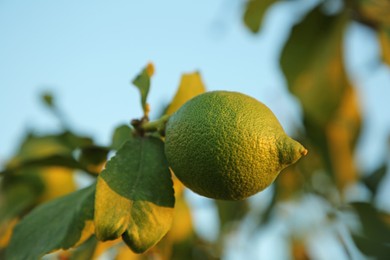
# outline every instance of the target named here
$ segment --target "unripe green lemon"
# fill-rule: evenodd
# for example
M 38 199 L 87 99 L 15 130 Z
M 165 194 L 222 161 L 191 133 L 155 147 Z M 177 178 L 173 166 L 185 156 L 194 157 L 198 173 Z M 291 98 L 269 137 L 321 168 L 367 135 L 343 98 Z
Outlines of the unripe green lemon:
M 166 128 L 165 151 L 170 166 L 177 177 L 186 186 L 196 193 L 210 198 L 226 200 L 240 200 L 248 197 L 268 187 L 275 179 L 281 170 L 298 160 L 301 156 L 306 154 L 307 150 L 299 143 L 287 136 L 279 122 L 270 109 L 262 103 L 251 97 L 237 92 L 219 91 L 214 91 L 199 95 L 187 102 L 168 120 Z

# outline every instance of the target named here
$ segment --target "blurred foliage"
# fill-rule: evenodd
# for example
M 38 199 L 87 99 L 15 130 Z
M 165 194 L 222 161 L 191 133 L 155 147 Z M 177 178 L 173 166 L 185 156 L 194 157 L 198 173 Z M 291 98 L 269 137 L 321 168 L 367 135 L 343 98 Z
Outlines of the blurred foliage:
M 132 81 L 140 93 L 144 113 L 140 119 L 132 120 L 131 124 L 118 126 L 113 132 L 111 145 L 100 146 L 90 137 L 77 134 L 69 128 L 52 95 L 46 92 L 42 97 L 42 101 L 62 123 L 64 130 L 56 134 L 38 135 L 31 133 L 24 138 L 15 154 L 2 168 L 0 174 L 0 259 L 35 259 L 57 250 L 55 256 L 61 259 L 96 259 L 103 256 L 114 259 L 221 259 L 243 229 L 249 227 L 248 242 L 257 234 L 283 220 L 289 229 L 280 238 L 289 245 L 291 259 L 318 259 L 310 245 L 318 233 L 329 232 L 349 259 L 357 255 L 387 260 L 390 254 L 390 212 L 378 207 L 377 200 L 388 171 L 388 162 L 384 162 L 371 172 L 362 172 L 355 160 L 356 147 L 364 120 L 361 115 L 357 92 L 345 66 L 345 37 L 348 26 L 355 21 L 376 32 L 381 52 L 378 63 L 390 64 L 390 2 L 386 0 L 344 0 L 337 9 L 330 12 L 327 7 L 331 0 L 320 1 L 294 23 L 280 56 L 280 68 L 285 76 L 288 90 L 302 105 L 303 129 L 296 129 L 296 138 L 308 148 L 309 154 L 305 159 L 283 171 L 269 191 L 269 200 L 260 206 L 251 200 L 233 202 L 213 201 L 219 217 L 219 233 L 216 241 L 209 241 L 199 235 L 193 225 L 193 216 L 182 185 L 169 170 L 161 151 L 162 147 L 163 134 L 150 136 L 141 126 L 149 123 L 147 98 L 155 68 L 149 63 Z M 160 115 L 170 115 L 188 100 L 206 90 L 199 72 L 182 75 L 177 92 L 165 111 L 161 111 Z M 285 1 L 267 0 L 250 0 L 245 2 L 242 19 L 247 29 L 254 34 L 262 30 L 264 17 L 273 5 Z M 89 187 L 82 189 L 76 179 L 81 176 L 88 179 Z M 305 200 L 315 197 L 316 207 L 304 208 Z M 315 215 L 320 219 L 316 224 L 300 217 Z M 110 163 L 106 164 L 110 152 L 117 152 Z M 143 251 L 158 243 L 143 254 L 135 254 L 129 247 L 136 251 Z M 303 226 L 299 226 L 292 215 L 305 222 Z M 159 223 L 161 213 L 165 216 L 166 223 Z M 146 235 L 157 231 L 157 237 Z M 95 213 L 103 217 L 93 220 Z M 97 183 L 97 195 L 95 200 L 96 179 Z M 349 238 L 355 244 L 346 243 Z M 356 190 L 351 200 L 351 191 Z M 174 211 L 172 185 L 174 189 Z M 153 146 L 154 140 L 160 144 Z
M 277 1 L 275 0 L 254 0 L 252 1 L 248 1 L 247 4 L 244 15 L 243 19 L 245 24 L 253 33 L 257 33 L 260 30 L 263 20 L 268 8 Z
M 154 67 L 152 63 L 149 63 L 142 71 L 132 82 L 139 90 L 141 95 L 141 102 L 144 113 L 144 116 L 148 116 L 149 109 L 146 100 L 147 102 L 147 95 L 148 97 L 151 81 L 151 77 L 153 76 L 154 72 Z

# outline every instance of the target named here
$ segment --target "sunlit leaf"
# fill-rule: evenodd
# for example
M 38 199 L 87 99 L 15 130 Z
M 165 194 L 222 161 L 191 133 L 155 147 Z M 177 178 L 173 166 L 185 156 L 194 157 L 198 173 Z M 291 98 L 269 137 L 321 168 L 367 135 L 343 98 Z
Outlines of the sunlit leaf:
M 390 7 L 390 1 L 386 0 L 360 0 L 358 1 L 357 2 L 357 9 L 359 16 L 358 15 L 359 20 L 367 23 L 376 27 L 384 25 L 390 25 L 390 17 L 389 13 Z
M 74 170 L 69 168 L 53 166 L 54 167 L 46 167 L 39 169 L 39 174 L 45 187 L 44 191 L 40 197 L 38 202 L 44 202 L 58 197 L 63 196 L 76 190 L 77 189 L 76 184 L 74 178 Z
M 118 253 L 115 258 L 115 260 L 139 260 L 147 258 L 148 257 L 142 257 L 142 255 L 136 254 L 127 247 L 128 246 L 123 245 L 118 248 Z
M 177 110 L 185 103 L 189 100 L 198 95 L 206 91 L 205 87 L 202 81 L 200 73 L 196 72 L 195 73 L 183 74 L 181 80 L 180 84 L 174 98 L 173 99 L 166 112 L 167 116 L 172 114 Z
M 190 208 L 184 196 L 184 186 L 173 174 L 173 179 L 175 195 L 175 208 L 173 218 L 172 226 L 168 233 L 166 237 L 169 242 L 174 243 L 181 241 L 186 239 L 193 234 L 192 218 Z
M 350 184 L 356 182 L 358 178 L 358 175 L 354 159 L 354 150 L 360 132 L 361 122 L 360 110 L 358 107 L 358 101 L 355 89 L 349 86 L 348 87 L 344 94 L 339 107 L 326 127 L 326 134 L 329 152 L 329 156 L 336 183 L 339 189 L 342 190 Z
M 249 0 L 246 5 L 246 7 L 243 19 L 246 26 L 254 33 L 258 32 L 260 30 L 263 19 L 266 12 L 270 6 L 276 2 L 278 1 L 276 0 Z
M 131 128 L 127 125 L 120 125 L 115 129 L 112 137 L 112 141 L 111 148 L 115 150 L 117 150 L 127 141 L 133 138 L 133 132 Z
M 147 102 L 146 103 L 150 87 L 150 82 L 151 78 L 154 73 L 154 68 L 153 64 L 149 63 L 136 77 L 132 82 L 139 90 L 141 95 L 141 103 L 145 114 L 147 114 L 148 113 Z
M 15 218 L 11 220 L 2 225 L 0 225 L 0 259 L 1 257 L 1 250 L 6 247 L 7 247 L 11 238 L 13 230 L 15 226 L 18 222 L 18 218 Z
M 383 61 L 389 65 L 390 65 L 390 25 L 387 27 L 382 27 L 379 31 L 379 40 L 381 48 L 382 56 Z M 388 11 L 388 15 L 390 18 L 390 11 Z
M 305 242 L 297 239 L 292 239 L 291 244 L 291 251 L 292 259 L 308 260 L 313 258 L 310 257 L 309 251 L 306 245 L 305 246 Z
M 284 170 L 283 171 L 278 177 L 275 183 L 276 185 L 275 189 L 278 191 L 278 200 L 285 200 L 289 199 L 302 189 L 304 182 L 303 176 L 301 172 L 299 172 L 299 170 L 296 165 L 292 165 Z
M 174 197 L 173 186 L 167 162 L 165 156 L 163 142 L 159 139 L 151 137 L 140 138 L 130 139 L 119 149 L 117 153 L 107 164 L 105 170 L 98 176 L 95 210 L 95 216 L 96 236 L 103 241 L 116 239 L 121 236 L 129 247 L 135 252 L 142 253 L 157 243 L 167 232 L 171 225 L 173 215 Z
M 23 219 L 16 227 L 12 236 L 10 244 L 6 252 L 6 259 L 10 260 L 17 259 L 37 259 L 50 252 L 60 249 L 67 249 L 83 242 L 91 236 L 93 232 L 93 227 L 92 222 L 94 211 L 94 204 L 95 184 L 90 187 L 83 189 L 41 205 L 35 209 Z

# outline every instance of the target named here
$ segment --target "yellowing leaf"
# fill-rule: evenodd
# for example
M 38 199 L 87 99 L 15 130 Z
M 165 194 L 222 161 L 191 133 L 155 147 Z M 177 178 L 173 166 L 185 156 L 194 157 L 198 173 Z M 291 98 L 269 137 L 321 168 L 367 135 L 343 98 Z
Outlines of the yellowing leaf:
M 133 252 L 127 247 L 123 245 L 124 246 L 120 246 L 118 250 L 118 254 L 116 255 L 115 260 L 139 260 L 144 258 L 140 255 Z
M 146 71 L 149 77 L 152 77 L 154 74 L 155 69 L 153 64 L 152 63 L 148 63 L 145 69 L 146 69 Z
M 260 30 L 263 19 L 264 16 L 269 7 L 277 1 L 275 0 L 249 0 L 247 3 L 246 8 L 243 19 L 246 26 L 254 33 L 258 32 Z
M 390 25 L 390 17 L 389 13 L 390 7 L 390 1 L 386 0 L 358 0 L 357 3 L 359 13 L 362 17 L 363 22 L 364 21 L 369 21 L 370 24 L 373 24 L 377 26 Z
M 4 225 L 0 225 L 0 249 L 5 248 L 8 244 L 11 238 L 12 233 L 15 226 L 18 222 L 19 220 L 16 218 L 9 221 L 9 222 Z
M 189 205 L 188 204 L 182 195 L 178 196 L 180 197 L 176 197 L 176 200 L 172 226 L 167 235 L 167 239 L 168 239 L 174 243 L 177 243 L 187 238 L 193 234 L 193 230 L 192 219 Z
M 122 239 L 120 237 L 119 239 L 107 241 L 105 242 L 97 241 L 97 243 L 94 254 L 93 255 L 93 259 L 99 259 L 100 256 L 109 249 L 117 245 L 122 242 Z
M 206 91 L 205 87 L 202 81 L 201 76 L 198 72 L 194 72 L 196 73 L 184 74 L 182 75 L 181 81 L 175 96 L 173 99 L 166 112 L 167 116 L 172 114 L 177 110 L 185 103 L 189 100 L 198 95 Z
M 112 240 L 121 236 L 127 245 L 136 253 L 142 253 L 156 244 L 167 232 L 171 225 L 173 214 L 174 198 L 173 185 L 164 152 L 164 145 L 160 139 L 152 137 L 140 137 L 129 140 L 119 149 L 117 153 L 107 164 L 105 170 L 98 176 L 95 207 L 95 218 L 96 236 L 100 241 Z
M 291 197 L 295 194 L 300 191 L 304 183 L 303 175 L 299 171 L 296 166 L 292 166 L 294 167 L 289 167 L 284 170 L 283 169 L 283 173 L 279 175 L 276 181 L 277 188 L 278 192 L 278 199 L 283 200 L 291 199 Z
M 291 254 L 293 259 L 306 260 L 312 259 L 311 258 L 309 254 L 309 249 L 308 251 L 304 242 L 296 239 L 293 239 L 291 242 Z
M 382 27 L 379 31 L 379 40 L 381 48 L 383 61 L 389 65 L 390 65 L 390 26 L 386 27 Z M 390 10 L 389 12 L 389 18 L 390 16 Z
M 328 141 L 329 155 L 332 161 L 333 170 L 334 170 L 336 183 L 340 190 L 342 190 L 350 184 L 355 183 L 358 178 L 357 171 L 354 160 L 354 149 L 360 130 L 361 120 L 357 97 L 355 91 L 352 87 L 348 87 L 346 92 L 342 100 L 341 104 L 334 117 L 329 123 L 326 129 L 326 133 Z
M 39 201 L 42 202 L 50 200 L 67 194 L 72 192 L 76 190 L 76 185 L 74 179 L 73 170 L 67 168 L 59 167 L 49 167 L 47 168 L 43 168 L 40 172 L 39 176 L 41 177 L 43 182 L 45 186 L 45 189 L 42 195 L 40 196 Z

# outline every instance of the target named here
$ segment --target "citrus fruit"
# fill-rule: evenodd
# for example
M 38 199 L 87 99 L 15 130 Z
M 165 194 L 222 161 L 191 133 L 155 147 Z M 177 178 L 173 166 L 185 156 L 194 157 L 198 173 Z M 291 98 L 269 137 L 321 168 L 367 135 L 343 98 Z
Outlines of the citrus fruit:
M 262 103 L 251 97 L 237 92 L 219 91 L 212 91 L 197 96 L 187 102 L 169 118 L 166 127 L 165 152 L 170 166 L 177 177 L 183 184 L 195 192 L 206 197 L 224 200 L 239 200 L 244 199 L 268 187 L 275 179 L 281 170 L 298 160 L 302 155 L 306 155 L 307 151 L 301 144 L 287 136 L 279 122 L 270 109 Z

